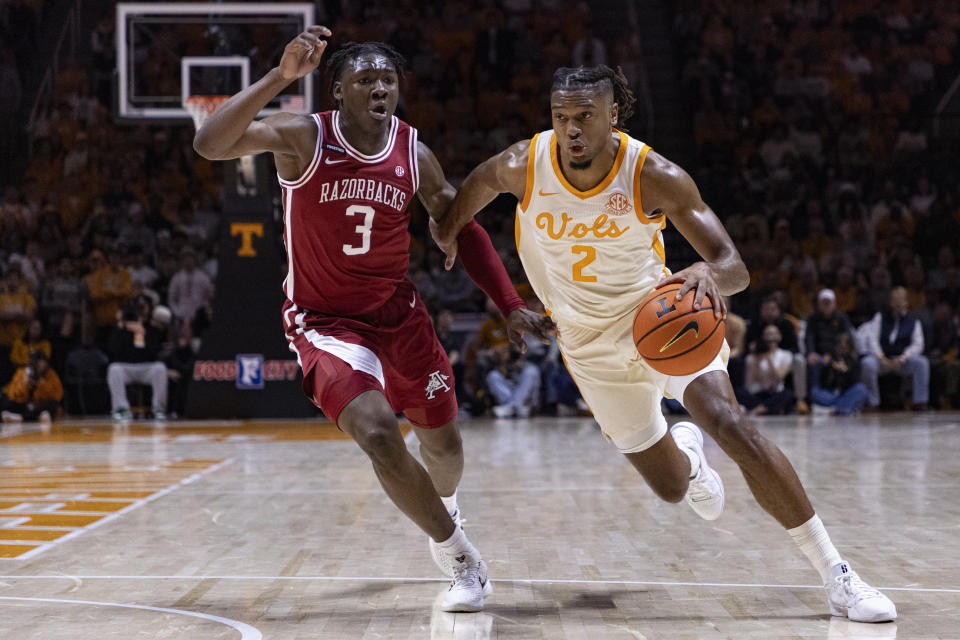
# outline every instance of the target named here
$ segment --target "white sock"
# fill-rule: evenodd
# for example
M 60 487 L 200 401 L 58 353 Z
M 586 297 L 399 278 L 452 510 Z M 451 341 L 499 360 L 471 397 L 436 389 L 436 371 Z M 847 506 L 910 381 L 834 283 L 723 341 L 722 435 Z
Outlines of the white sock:
M 787 531 L 801 550 L 820 574 L 821 580 L 824 584 L 830 582 L 832 575 L 831 568 L 841 563 L 842 559 L 830 539 L 820 518 L 816 514 L 804 524 Z
M 454 532 L 447 540 L 437 543 L 444 553 L 451 555 L 459 555 L 466 552 L 476 558 L 480 557 L 477 551 L 467 538 L 461 527 L 456 527 Z
M 448 497 L 440 496 L 443 503 L 448 512 L 452 516 L 456 512 L 458 508 L 457 499 L 457 494 L 455 490 L 452 495 Z

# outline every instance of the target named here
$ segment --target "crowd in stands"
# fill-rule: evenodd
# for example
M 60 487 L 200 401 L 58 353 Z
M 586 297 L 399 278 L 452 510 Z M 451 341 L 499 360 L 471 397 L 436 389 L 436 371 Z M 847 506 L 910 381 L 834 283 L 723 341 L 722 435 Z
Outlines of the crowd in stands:
M 760 413 L 829 408 L 838 413 L 885 404 L 920 408 L 957 406 L 960 293 L 960 210 L 955 143 L 932 136 L 933 109 L 959 73 L 960 6 L 950 2 L 905 0 L 832 2 L 817 1 L 741 3 L 734 0 L 689 0 L 680 3 L 674 30 L 684 67 L 682 78 L 692 111 L 698 157 L 691 170 L 705 196 L 723 218 L 751 273 L 750 289 L 732 299 L 733 307 L 751 326 L 740 351 L 745 362 L 734 367 L 743 404 Z
M 958 72 L 960 8 L 948 1 L 790 1 L 683 0 L 677 4 L 675 39 L 696 147 L 689 169 L 735 241 L 751 273 L 751 288 L 733 298 L 728 328 L 733 354 L 730 370 L 742 403 L 755 413 L 806 411 L 846 413 L 904 398 L 914 407 L 959 405 L 960 203 L 955 156 L 931 134 L 931 109 Z M 0 381 L 4 411 L 32 418 L 58 413 L 42 398 L 27 398 L 20 387 L 26 379 L 52 393 L 58 385 L 36 383 L 45 359 L 65 383 L 69 413 L 108 411 L 123 419 L 132 411 L 127 383 L 151 387 L 149 412 L 158 417 L 183 413 L 192 361 L 209 322 L 216 272 L 222 168 L 192 152 L 192 126 L 117 123 L 112 115 L 113 23 L 111 10 L 92 33 L 88 59 L 67 60 L 56 78 L 57 105 L 35 123 L 27 168 L 0 191 Z M 546 92 L 555 67 L 602 63 L 622 66 L 637 91 L 643 62 L 635 34 L 610 42 L 596 36 L 588 2 L 487 0 L 483 2 L 319 3 L 319 16 L 334 30 L 333 47 L 350 40 L 381 40 L 393 44 L 410 62 L 398 112 L 436 152 L 450 181 L 457 185 L 476 164 L 512 143 L 550 126 Z M 531 342 L 525 355 L 507 344 L 504 321 L 459 267 L 444 273 L 442 255 L 429 239 L 425 212 L 413 206 L 410 272 L 454 364 L 458 395 L 466 412 L 504 417 L 588 411 L 553 346 Z M 480 216 L 523 298 L 537 306 L 514 248 L 513 202 L 502 197 Z M 82 386 L 70 397 L 71 384 L 90 371 L 100 371 L 102 408 Z M 0 38 L 0 62 L 17 61 L 17 50 Z M 22 86 L 4 63 L 3 86 Z M 37 4 L 21 0 L 10 5 L 27 14 Z M 320 81 L 319 108 L 332 107 Z M 643 127 L 635 123 L 630 132 L 643 139 Z M 9 29 L 9 8 L 0 26 Z

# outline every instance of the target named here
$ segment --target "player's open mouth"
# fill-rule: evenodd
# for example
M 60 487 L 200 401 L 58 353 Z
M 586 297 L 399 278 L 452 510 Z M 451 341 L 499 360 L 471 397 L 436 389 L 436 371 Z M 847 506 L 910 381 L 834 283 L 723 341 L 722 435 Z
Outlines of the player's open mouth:
M 577 157 L 581 157 L 585 154 L 586 148 L 582 143 L 578 142 L 575 142 L 568 144 L 568 149 L 573 156 Z
M 386 119 L 388 114 L 386 106 L 382 104 L 374 105 L 370 110 L 370 114 L 376 119 L 381 120 Z

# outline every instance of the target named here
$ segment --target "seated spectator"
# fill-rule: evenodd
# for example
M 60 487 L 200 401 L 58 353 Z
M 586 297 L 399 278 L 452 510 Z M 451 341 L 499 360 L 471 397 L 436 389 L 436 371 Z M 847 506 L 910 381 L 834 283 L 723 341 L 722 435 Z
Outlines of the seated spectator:
M 834 352 L 825 356 L 817 384 L 812 388 L 811 395 L 814 405 L 814 414 L 823 413 L 830 415 L 849 415 L 859 413 L 867 401 L 867 388 L 861 381 L 859 358 L 855 348 L 852 335 L 845 332 L 838 335 Z
M 206 273 L 199 269 L 197 254 L 193 249 L 186 248 L 181 251 L 181 268 L 171 278 L 167 299 L 170 308 L 178 322 L 191 324 L 194 336 L 199 336 L 210 321 L 206 310 L 208 304 L 212 302 L 214 287 Z
M 191 343 L 191 334 L 189 325 L 182 325 L 175 329 L 177 333 L 173 332 L 172 313 L 168 307 L 160 305 L 153 308 L 151 324 L 164 339 L 158 358 L 167 366 L 168 388 L 168 409 L 167 416 L 171 418 L 184 415 L 186 407 L 187 393 L 195 360 L 195 355 Z
M 776 414 L 786 413 L 791 407 L 795 399 L 793 392 L 785 386 L 785 380 L 792 368 L 793 356 L 789 351 L 781 347 L 782 336 L 778 327 L 772 323 L 763 327 L 760 345 L 754 345 L 752 352 L 746 356 L 746 367 L 745 386 L 738 394 L 738 399 L 753 415 Z
M 158 357 L 165 336 L 152 323 L 152 308 L 144 295 L 138 299 L 138 305 L 124 309 L 110 337 L 108 352 L 112 361 L 107 369 L 107 381 L 110 389 L 112 418 L 117 421 L 128 420 L 131 416 L 125 385 L 132 383 L 149 384 L 152 390 L 152 412 L 154 420 L 165 420 L 166 416 L 168 384 L 167 367 Z
M 60 404 L 63 398 L 63 388 L 59 377 L 49 365 L 48 357 L 41 350 L 30 353 L 29 364 L 17 370 L 12 380 L 4 387 L 0 396 L 0 406 L 3 422 L 20 422 L 25 419 L 29 421 L 39 420 L 44 423 L 50 423 L 53 417 L 58 415 Z
M 817 296 L 817 309 L 807 320 L 805 339 L 808 386 L 812 388 L 820 379 L 820 371 L 835 351 L 840 335 L 847 334 L 853 337 L 853 327 L 845 313 L 837 310 L 837 301 L 835 291 L 825 288 L 820 290 Z
M 930 363 L 924 355 L 924 337 L 922 324 L 914 313 L 909 312 L 906 291 L 903 287 L 895 287 L 890 293 L 888 309 L 877 313 L 863 328 L 867 352 L 861 363 L 863 380 L 868 392 L 868 405 L 875 408 L 880 402 L 878 374 L 891 373 L 911 376 L 913 389 L 912 398 L 913 408 L 920 410 L 926 409 L 929 397 Z
M 128 268 L 131 274 L 131 282 L 135 290 L 142 291 L 152 288 L 160 276 L 155 269 L 147 263 L 148 253 L 135 245 L 131 250 L 132 262 Z
M 28 365 L 32 353 L 36 351 L 42 351 L 48 359 L 51 357 L 51 342 L 43 337 L 43 330 L 42 323 L 37 319 L 33 319 L 30 324 L 26 336 L 17 339 L 13 344 L 10 359 L 12 364 L 16 367 L 22 367 Z
M 23 279 L 18 267 L 9 266 L 0 283 L 0 385 L 9 380 L 14 370 L 10 363 L 10 358 L 13 344 L 19 339 L 23 338 L 36 309 L 36 301 L 24 285 Z
M 747 348 L 756 353 L 762 346 L 762 330 L 769 324 L 775 325 L 780 332 L 781 338 L 780 347 L 792 353 L 791 371 L 794 395 L 798 399 L 797 408 L 799 413 L 805 414 L 809 411 L 806 401 L 808 393 L 808 378 L 805 360 L 800 352 L 795 325 L 791 319 L 784 313 L 781 301 L 781 294 L 773 293 L 766 297 L 761 304 L 759 317 L 752 322 L 746 334 L 745 343 Z M 743 378 L 736 362 L 731 380 L 737 379 L 742 386 Z M 728 340 L 731 346 L 731 359 L 736 358 L 733 341 Z
M 518 417 L 523 418 L 529 417 L 539 398 L 541 376 L 539 367 L 532 362 L 527 361 L 526 356 L 508 344 L 499 344 L 493 348 L 493 368 L 487 373 L 486 380 L 488 389 L 497 402 L 492 409 L 496 418 Z

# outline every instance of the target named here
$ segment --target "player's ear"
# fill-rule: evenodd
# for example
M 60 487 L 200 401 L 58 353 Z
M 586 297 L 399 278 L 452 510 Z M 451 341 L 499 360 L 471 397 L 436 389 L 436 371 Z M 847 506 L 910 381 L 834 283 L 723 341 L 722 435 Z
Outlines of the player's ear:
M 614 102 L 611 107 L 610 113 L 611 123 L 611 127 L 616 127 L 618 122 L 618 114 L 619 110 L 618 103 Z
M 335 80 L 332 86 L 332 94 L 336 102 L 341 102 L 342 98 L 342 84 L 340 80 Z

